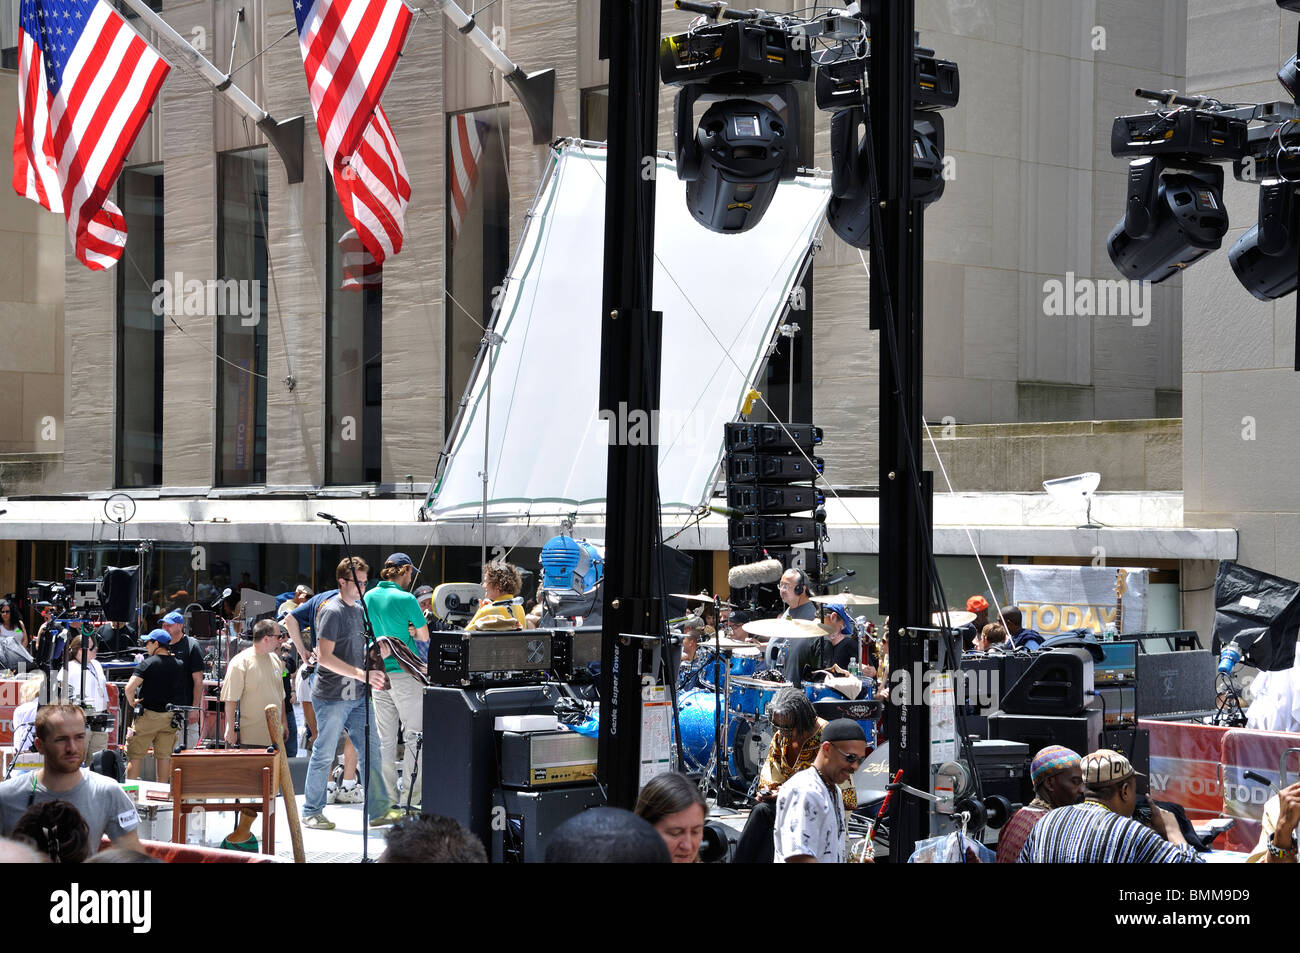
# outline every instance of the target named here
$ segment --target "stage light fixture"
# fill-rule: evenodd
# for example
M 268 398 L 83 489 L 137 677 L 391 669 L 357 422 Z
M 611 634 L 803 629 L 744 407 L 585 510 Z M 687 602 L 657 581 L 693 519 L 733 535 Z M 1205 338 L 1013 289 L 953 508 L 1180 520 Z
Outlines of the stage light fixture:
M 1245 289 L 1258 299 L 1266 301 L 1278 299 L 1296 290 L 1300 261 L 1300 226 L 1294 184 L 1280 179 L 1270 179 L 1261 184 L 1258 224 L 1239 239 L 1230 251 L 1229 258 L 1233 271 Z
M 796 84 L 811 78 L 811 47 L 794 18 L 755 11 L 735 13 L 701 4 L 681 3 L 677 7 L 705 14 L 704 20 L 687 33 L 664 37 L 660 49 L 660 77 L 665 84 L 682 86 L 675 100 L 675 149 L 678 177 L 687 183 L 687 203 L 693 217 L 711 231 L 740 234 L 760 223 L 781 182 L 793 180 L 799 167 L 800 122 Z M 744 18 L 724 24 L 708 22 L 720 15 Z M 697 103 L 707 106 L 697 125 L 694 116 Z
M 1198 163 L 1179 164 L 1176 168 L 1167 167 L 1159 157 L 1149 156 L 1130 163 L 1128 199 L 1125 216 L 1108 237 L 1107 247 L 1112 261 L 1120 272 L 1131 279 L 1160 283 L 1190 266 L 1210 252 L 1219 249 L 1229 226 L 1229 219 L 1222 200 L 1224 173 L 1221 167 Z
M 729 99 L 711 104 L 700 120 L 697 132 L 690 129 L 694 88 L 682 89 L 678 97 L 678 173 L 686 182 L 687 206 L 696 220 L 712 231 L 723 233 L 742 233 L 760 223 L 781 182 L 793 179 L 798 167 L 798 99 L 790 87 L 785 87 L 788 123 L 775 109 L 756 99 Z
M 872 211 L 866 136 L 858 134 L 866 119 L 865 112 L 860 106 L 841 110 L 833 116 L 831 125 L 832 197 L 828 203 L 827 220 L 835 234 L 852 247 L 866 250 L 870 247 Z M 913 198 L 927 207 L 942 198 L 946 184 L 943 174 L 945 148 L 944 121 L 938 113 L 918 113 L 914 121 L 912 156 Z

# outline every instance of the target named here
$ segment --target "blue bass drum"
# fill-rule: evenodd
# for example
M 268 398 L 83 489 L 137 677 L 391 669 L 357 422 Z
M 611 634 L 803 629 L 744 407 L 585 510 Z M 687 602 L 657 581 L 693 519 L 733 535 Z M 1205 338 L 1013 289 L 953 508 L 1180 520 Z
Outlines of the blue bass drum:
M 679 749 L 683 769 L 691 773 L 703 772 L 708 766 L 714 743 L 716 703 L 712 690 L 694 689 L 679 695 L 679 718 L 681 733 Z M 772 730 L 766 719 L 755 722 L 733 715 L 728 726 L 724 754 L 727 760 L 727 774 L 734 785 L 746 788 L 757 778 L 770 746 Z

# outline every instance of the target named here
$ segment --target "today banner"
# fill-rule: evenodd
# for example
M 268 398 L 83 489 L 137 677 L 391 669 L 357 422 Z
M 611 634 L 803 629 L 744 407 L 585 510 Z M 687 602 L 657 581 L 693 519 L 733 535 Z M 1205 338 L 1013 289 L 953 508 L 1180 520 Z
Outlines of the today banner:
M 1099 633 L 1116 624 L 1117 606 L 1122 606 L 1122 618 L 1116 628 L 1121 634 L 1146 631 L 1148 570 L 1098 567 L 1023 565 L 1001 565 L 1007 606 L 1018 606 L 1023 614 L 1023 626 L 1046 636 L 1081 628 L 1087 628 Z M 1121 579 L 1123 595 L 1117 599 Z

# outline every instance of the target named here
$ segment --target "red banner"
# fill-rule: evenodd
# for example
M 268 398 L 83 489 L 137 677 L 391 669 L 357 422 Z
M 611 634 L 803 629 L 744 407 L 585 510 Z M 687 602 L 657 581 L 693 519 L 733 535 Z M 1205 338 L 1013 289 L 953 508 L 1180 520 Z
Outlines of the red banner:
M 1182 805 L 1191 821 L 1220 817 L 1236 817 L 1237 823 L 1215 846 L 1224 850 L 1253 851 L 1260 834 L 1260 817 L 1272 790 L 1243 776 L 1251 770 L 1279 783 L 1279 759 L 1289 748 L 1300 748 L 1300 734 L 1258 731 L 1182 723 L 1140 721 L 1140 727 L 1150 730 L 1150 790 L 1152 797 Z M 1294 756 L 1290 764 L 1294 771 L 1296 764 Z

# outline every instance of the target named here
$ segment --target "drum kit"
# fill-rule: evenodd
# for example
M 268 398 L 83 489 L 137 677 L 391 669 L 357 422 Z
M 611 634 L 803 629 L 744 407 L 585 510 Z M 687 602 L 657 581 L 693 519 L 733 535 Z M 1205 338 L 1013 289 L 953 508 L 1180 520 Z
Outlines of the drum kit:
M 734 790 L 753 794 L 774 733 L 767 711 L 781 689 L 795 687 L 778 672 L 765 669 L 763 644 L 715 636 L 701 642 L 694 659 L 679 679 L 679 749 L 683 770 L 713 777 Z M 743 632 L 760 638 L 797 640 L 824 638 L 832 629 L 815 621 L 768 619 L 744 623 Z M 818 682 L 807 682 L 801 687 L 811 702 L 846 697 Z M 860 605 L 875 604 L 872 598 L 844 594 L 817 599 L 824 602 Z M 673 595 L 686 601 L 715 604 L 712 596 Z M 864 697 L 871 697 L 871 683 L 867 682 Z M 868 737 L 873 737 L 874 723 L 868 729 Z

